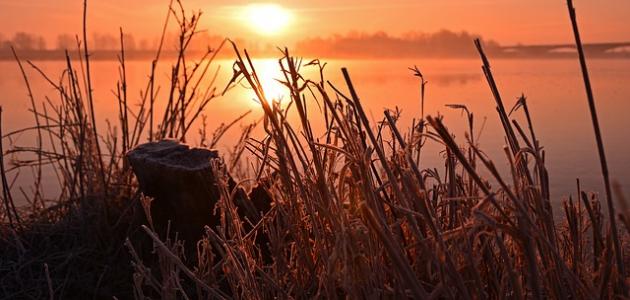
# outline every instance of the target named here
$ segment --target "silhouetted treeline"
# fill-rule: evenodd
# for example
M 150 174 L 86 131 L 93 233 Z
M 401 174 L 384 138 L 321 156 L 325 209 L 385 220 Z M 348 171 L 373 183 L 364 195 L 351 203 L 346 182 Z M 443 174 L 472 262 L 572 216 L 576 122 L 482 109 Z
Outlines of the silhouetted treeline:
M 14 48 L 24 50 L 46 50 L 47 48 L 46 40 L 42 36 L 36 35 L 31 34 L 23 32 L 19 32 L 9 39 L 5 39 L 0 34 L 0 49 L 8 49 L 12 44 Z
M 325 38 L 311 38 L 298 41 L 292 49 L 295 54 L 307 57 L 334 58 L 391 58 L 428 56 L 429 57 L 468 57 L 476 54 L 472 41 L 479 36 L 464 32 L 455 32 L 444 30 L 434 33 L 410 33 L 400 36 L 393 36 L 383 32 L 371 33 L 359 33 L 355 32 L 343 35 L 336 34 Z M 19 32 L 5 39 L 0 35 L 0 59 L 13 59 L 9 46 L 13 46 L 23 58 L 34 59 L 64 59 L 66 49 L 74 53 L 78 46 L 77 36 L 68 34 L 59 34 L 49 45 L 43 36 Z M 93 33 L 88 38 L 88 44 L 94 59 L 115 59 L 121 47 L 120 35 Z M 160 43 L 159 37 L 137 39 L 131 34 L 124 33 L 123 40 L 126 53 L 130 59 L 151 59 Z M 206 32 L 201 32 L 188 45 L 189 52 L 201 54 L 210 48 L 218 47 L 224 37 Z M 260 57 L 277 56 L 278 52 L 276 47 L 268 43 L 236 39 L 239 45 L 247 49 L 253 55 Z M 163 53 L 167 56 L 178 51 L 179 46 L 178 35 L 166 34 L 163 45 Z M 485 42 L 485 47 L 490 53 L 499 48 L 498 43 L 490 40 Z M 220 56 L 224 57 L 229 56 L 229 51 L 225 51 Z
M 72 58 L 76 54 L 76 50 L 81 42 L 82 37 L 68 34 L 61 34 L 52 39 L 47 40 L 40 35 L 19 32 L 10 37 L 5 37 L 0 34 L 0 60 L 10 60 L 14 58 L 9 47 L 15 48 L 20 57 L 26 59 L 60 60 L 65 58 L 65 53 L 67 49 Z M 88 45 L 93 59 L 102 60 L 115 60 L 120 53 L 121 45 L 120 35 L 94 33 L 88 36 Z M 137 39 L 133 34 L 124 33 L 122 38 L 127 58 L 132 59 L 152 59 L 160 45 L 160 37 Z M 219 46 L 225 37 L 210 34 L 206 32 L 200 32 L 187 45 L 188 53 L 194 56 L 195 53 L 201 55 L 209 49 L 213 49 Z M 163 56 L 167 57 L 178 52 L 179 44 L 179 37 L 174 34 L 165 34 L 162 49 Z M 240 45 L 244 45 L 254 53 L 262 53 L 256 50 L 260 47 L 255 43 L 250 43 L 241 39 L 235 39 Z M 275 49 L 275 47 L 265 46 L 260 49 Z M 224 51 L 223 56 L 227 56 L 227 51 Z
M 77 39 L 75 35 L 65 34 L 60 34 L 55 38 L 53 43 L 49 44 L 43 36 L 24 32 L 17 32 L 12 37 L 6 38 L 0 35 L 0 49 L 8 49 L 11 45 L 17 50 L 33 51 L 34 50 L 40 51 L 51 50 L 72 50 L 77 48 Z M 115 36 L 107 34 L 93 33 L 88 39 L 90 48 L 98 50 L 119 50 L 121 45 L 119 36 Z M 156 41 L 152 46 L 147 39 L 136 40 L 132 34 L 124 34 L 123 37 L 125 48 L 131 51 L 140 50 L 149 50 L 158 43 Z
M 370 33 L 360 33 L 354 32 L 344 35 L 335 35 L 325 38 L 314 38 L 303 40 L 297 43 L 296 50 L 300 55 L 306 56 L 356 58 L 391 58 L 424 56 L 439 57 L 467 57 L 476 55 L 473 39 L 481 37 L 465 32 L 454 32 L 445 30 L 434 33 L 420 33 L 414 32 L 399 36 L 393 36 L 384 32 Z M 493 51 L 499 49 L 499 44 L 491 40 L 483 42 L 487 51 Z

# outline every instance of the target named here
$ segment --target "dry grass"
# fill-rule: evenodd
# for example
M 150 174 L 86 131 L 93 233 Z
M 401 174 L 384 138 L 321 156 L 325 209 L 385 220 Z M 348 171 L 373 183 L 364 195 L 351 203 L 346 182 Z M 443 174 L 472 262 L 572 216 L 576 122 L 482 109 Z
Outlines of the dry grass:
M 164 96 L 159 98 L 154 74 L 161 55 L 156 55 L 149 80 L 135 109 L 128 101 L 124 49 L 120 56 L 120 81 L 115 90 L 119 103 L 119 123 L 99 136 L 92 103 L 88 50 L 78 43 L 79 70 L 67 54 L 67 69 L 57 82 L 43 74 L 60 95 L 58 103 L 48 99 L 39 109 L 32 98 L 32 110 L 36 120 L 37 141 L 37 147 L 13 147 L 2 153 L 2 184 L 0 294 L 3 298 L 212 298 L 464 298 L 610 298 L 626 295 L 626 274 L 620 273 L 628 259 L 622 251 L 628 247 L 628 211 L 623 200 L 619 215 L 609 206 L 610 219 L 603 216 L 600 200 L 578 189 L 579 198 L 563 202 L 561 213 L 553 210 L 543 149 L 536 137 L 524 95 L 508 114 L 480 43 L 476 43 L 506 138 L 505 159 L 512 176 L 502 178 L 492 161 L 481 152 L 473 136 L 474 118 L 465 106 L 453 106 L 467 111 L 469 130 L 464 141 L 456 141 L 440 116 L 421 116 L 407 129 L 398 124 L 399 112 L 385 111 L 380 123 L 369 122 L 348 70 L 343 69 L 344 86 L 324 80 L 322 63 L 317 60 L 305 63 L 284 49 L 278 62 L 291 103 L 283 106 L 267 97 L 249 55 L 228 40 L 236 57 L 233 79 L 224 90 L 200 90 L 201 81 L 214 81 L 209 72 L 216 51 L 209 50 L 200 60 L 190 62 L 185 47 L 194 36 L 200 16 L 187 14 L 178 0 L 169 7 L 169 18 L 175 19 L 180 31 L 180 54 L 172 67 L 171 81 Z M 224 164 L 217 164 L 215 174 L 222 174 L 215 183 L 222 192 L 216 208 L 221 213 L 221 227 L 206 228 L 206 236 L 195 245 L 184 245 L 174 232 L 156 234 L 143 216 L 151 202 L 140 194 L 131 172 L 121 156 L 142 141 L 172 137 L 183 141 L 210 101 L 239 83 L 253 89 L 264 113 L 264 138 L 251 139 L 249 126 Z M 43 198 L 37 187 L 23 212 L 15 209 L 5 157 L 28 153 L 30 158 L 18 161 L 16 168 L 34 168 L 39 175 L 43 166 L 50 165 L 55 170 L 62 193 L 55 201 Z M 239 217 L 233 201 L 236 193 L 228 185 L 227 172 L 245 174 L 264 185 L 274 204 L 257 225 Z M 426 142 L 440 143 L 445 149 L 444 171 L 421 169 L 420 154 Z M 257 160 L 243 171 L 238 161 L 247 150 Z M 213 146 L 232 124 L 221 125 L 206 143 Z M 318 68 L 320 76 L 315 80 L 303 77 L 300 68 Z M 323 118 L 326 129 L 315 133 L 309 120 Z M 525 128 L 510 116 L 522 112 L 527 120 Z M 185 258 L 185 248 L 196 249 L 198 259 Z M 426 80 L 416 67 L 414 71 L 424 92 Z M 157 101 L 164 101 L 165 112 L 157 119 Z M 615 231 L 612 220 L 618 217 L 626 227 Z M 288 114 L 298 114 L 299 123 L 288 123 Z M 257 244 L 257 235 L 265 235 L 269 245 Z M 322 109 L 309 112 L 313 100 Z

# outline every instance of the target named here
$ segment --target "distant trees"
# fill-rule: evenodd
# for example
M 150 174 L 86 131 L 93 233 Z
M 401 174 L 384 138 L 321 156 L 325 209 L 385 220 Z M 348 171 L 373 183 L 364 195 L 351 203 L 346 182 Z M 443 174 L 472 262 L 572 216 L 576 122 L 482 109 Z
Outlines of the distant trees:
M 463 31 L 459 32 L 442 30 L 434 33 L 426 33 L 412 32 L 398 36 L 391 35 L 385 32 L 366 33 L 354 31 L 344 35 L 336 34 L 326 37 L 307 38 L 300 41 L 293 47 L 295 53 L 302 56 L 324 57 L 389 58 L 427 56 L 434 57 L 464 57 L 471 56 L 476 54 L 472 41 L 480 36 Z M 68 34 L 60 34 L 51 40 L 51 48 L 47 47 L 46 39 L 42 36 L 23 32 L 18 32 L 9 37 L 0 36 L 0 50 L 7 51 L 11 45 L 18 50 L 26 51 L 51 50 L 74 50 L 77 46 L 77 36 Z M 120 51 L 120 36 L 116 34 L 93 33 L 88 40 L 91 51 Z M 160 42 L 160 38 L 148 38 L 137 39 L 133 34 L 124 33 L 123 38 L 125 51 L 147 51 L 157 49 Z M 188 45 L 189 50 L 203 52 L 210 48 L 218 47 L 224 37 L 203 31 L 198 33 Z M 277 53 L 275 46 L 249 40 L 238 40 L 240 45 L 259 55 L 273 55 Z M 162 50 L 169 51 L 177 50 L 179 46 L 179 40 L 177 35 L 173 33 L 166 33 Z M 491 40 L 484 41 L 486 50 L 490 52 L 499 48 L 499 44 Z
M 137 50 L 136 40 L 133 35 L 129 34 L 124 34 L 123 37 L 123 39 L 125 50 L 133 51 Z M 120 46 L 116 48 L 120 49 Z
M 68 34 L 61 34 L 57 36 L 56 43 L 56 48 L 54 49 L 61 50 L 71 49 L 75 47 L 76 47 L 76 39 L 72 36 Z
M 38 50 L 46 50 L 47 48 L 46 44 L 46 40 L 41 36 L 37 36 L 36 38 L 35 45 L 36 45 L 35 49 Z
M 23 32 L 19 32 L 14 35 L 14 36 L 11 42 L 14 47 L 18 49 L 25 50 L 33 50 L 36 38 L 36 37 L 33 36 L 29 34 Z
M 36 35 L 31 34 L 23 32 L 17 32 L 9 39 L 4 38 L 4 36 L 0 35 L 0 49 L 4 50 L 8 50 L 12 46 L 17 49 L 22 50 L 45 50 L 47 46 L 46 41 L 42 36 Z
M 341 57 L 412 57 L 422 55 L 436 57 L 462 57 L 475 55 L 473 40 L 480 36 L 464 32 L 454 32 L 446 30 L 442 30 L 434 33 L 424 33 L 412 32 L 399 36 L 392 36 L 384 32 L 368 33 L 351 32 L 345 35 L 336 35 L 326 38 L 314 38 L 303 40 L 297 43 L 296 50 L 301 55 L 307 55 Z M 486 48 L 490 51 L 497 48 L 498 44 L 493 41 L 485 41 Z
M 41 36 L 33 35 L 28 33 L 22 32 L 18 32 L 9 40 L 3 40 L 0 36 L 0 48 L 7 48 L 11 45 L 17 49 L 26 50 L 46 50 L 46 43 L 45 39 Z
M 119 43 L 117 38 L 111 35 L 97 33 L 93 33 L 91 39 L 88 40 L 89 44 L 88 45 L 91 49 L 96 50 L 96 49 L 101 50 L 115 50 L 119 48 Z
M 4 35 L 0 35 L 0 49 L 7 49 L 12 46 L 17 50 L 27 51 L 40 50 L 61 50 L 74 49 L 78 46 L 76 36 L 68 34 L 60 34 L 53 39 L 52 47 L 48 47 L 46 39 L 43 36 L 24 32 L 18 32 L 8 39 Z M 120 50 L 120 37 L 108 34 L 93 33 L 89 41 L 91 50 Z M 147 40 L 141 40 L 139 47 L 134 36 L 130 34 L 124 34 L 123 38 L 126 50 L 131 51 L 141 49 L 148 50 L 149 46 Z

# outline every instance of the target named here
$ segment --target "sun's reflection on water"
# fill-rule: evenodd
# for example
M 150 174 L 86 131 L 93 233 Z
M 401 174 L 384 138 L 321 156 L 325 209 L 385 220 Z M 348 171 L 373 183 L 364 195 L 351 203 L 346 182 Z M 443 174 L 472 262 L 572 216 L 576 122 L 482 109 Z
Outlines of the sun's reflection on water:
M 263 92 L 267 102 L 269 103 L 278 102 L 283 103 L 289 101 L 289 89 L 281 82 L 285 80 L 280 68 L 278 61 L 274 59 L 260 59 L 253 62 L 254 68 L 262 87 Z M 253 90 L 244 82 L 243 82 L 246 92 L 247 97 L 254 100 L 250 102 L 253 107 L 260 107 L 260 101 Z

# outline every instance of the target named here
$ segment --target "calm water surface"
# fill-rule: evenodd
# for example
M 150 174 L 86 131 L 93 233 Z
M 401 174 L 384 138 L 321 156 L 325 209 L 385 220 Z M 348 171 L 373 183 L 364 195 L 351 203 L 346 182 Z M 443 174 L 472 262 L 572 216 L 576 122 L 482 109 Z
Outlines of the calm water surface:
M 501 149 L 505 143 L 492 96 L 480 69 L 480 62 L 476 60 L 418 60 L 330 61 L 325 70 L 326 77 L 345 91 L 340 69 L 343 65 L 348 68 L 358 93 L 373 120 L 381 120 L 385 108 L 399 107 L 404 112 L 398 126 L 408 128 L 412 118 L 420 116 L 419 93 L 419 81 L 407 68 L 417 64 L 428 81 L 425 108 L 427 114 L 445 116 L 445 123 L 453 131 L 460 143 L 464 143 L 465 117 L 460 111 L 447 108 L 446 104 L 464 104 L 474 113 L 478 130 L 485 121 L 480 140 L 481 148 L 505 171 L 505 157 Z M 494 60 L 491 65 L 506 106 L 510 109 L 522 93 L 526 95 L 537 135 L 547 154 L 546 159 L 551 178 L 553 198 L 558 200 L 575 193 L 576 178 L 580 178 L 584 189 L 599 192 L 603 191 L 595 142 L 578 63 L 572 60 Z M 622 185 L 626 194 L 630 196 L 630 83 L 630 60 L 590 60 L 589 66 L 612 177 Z M 30 105 L 24 83 L 15 62 L 0 62 L 0 103 L 3 107 L 3 129 L 5 133 L 34 124 L 33 117 L 28 111 Z M 229 122 L 246 111 L 252 111 L 242 125 L 260 119 L 262 114 L 250 91 L 239 86 L 225 96 L 214 100 L 206 112 L 210 132 L 222 122 Z M 117 121 L 117 102 L 112 92 L 117 80 L 117 66 L 115 62 L 94 62 L 92 66 L 95 99 L 100 129 L 106 128 L 106 119 Z M 129 99 L 138 99 L 150 70 L 150 61 L 128 62 Z M 255 62 L 269 95 L 282 95 L 281 89 L 273 79 L 279 77 L 275 60 L 260 60 Z M 29 67 L 27 68 L 36 101 L 44 101 L 47 95 L 54 102 L 58 97 L 54 90 Z M 439 145 L 428 145 L 424 155 L 424 167 L 441 167 Z M 65 65 L 61 62 L 38 62 L 39 67 L 56 79 Z M 222 88 L 231 75 L 231 61 L 221 61 L 218 87 Z M 232 145 L 238 136 L 238 127 L 228 133 L 219 148 L 226 149 Z M 32 180 L 30 172 L 23 172 L 16 182 L 17 187 L 27 187 Z M 21 135 L 15 143 L 23 145 L 35 145 L 33 136 Z M 46 191 L 55 196 L 55 179 L 48 175 L 45 186 Z M 167 82 L 167 68 L 158 72 L 160 82 Z M 189 137 L 191 144 L 200 139 L 195 129 Z M 314 69 L 305 69 L 307 75 L 319 79 Z M 311 113 L 315 115 L 318 111 L 316 104 L 312 103 Z M 523 123 L 522 113 L 516 112 L 514 117 Z M 311 117 L 316 126 L 321 126 L 316 117 Z M 258 130 L 254 136 L 263 137 L 262 131 Z

